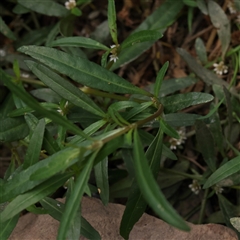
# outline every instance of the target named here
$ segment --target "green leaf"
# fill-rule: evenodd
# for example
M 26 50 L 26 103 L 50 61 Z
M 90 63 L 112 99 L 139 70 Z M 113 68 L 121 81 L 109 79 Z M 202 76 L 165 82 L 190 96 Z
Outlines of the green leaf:
M 29 133 L 29 129 L 26 123 L 23 118 L 24 117 L 20 117 L 16 118 L 8 118 L 0 119 L 0 143 L 1 141 L 6 142 L 11 142 L 25 138 L 28 134 Z
M 56 141 L 51 134 L 47 128 L 45 128 L 43 143 L 42 148 L 47 151 L 49 155 L 51 155 L 59 151 L 60 151 L 60 149 Z M 26 113 L 24 117 L 29 127 L 32 131 L 34 131 L 38 123 L 38 119 L 33 115 L 29 113 Z
M 62 186 L 71 175 L 71 173 L 66 174 L 66 173 L 63 174 L 54 176 L 28 192 L 25 193 L 16 197 L 13 201 L 11 201 L 0 215 L 0 221 L 3 222 L 13 217 L 20 212 L 33 204 L 37 203 L 41 199 L 57 190 L 60 186 Z
M 209 94 L 205 93 L 197 92 L 188 92 L 190 93 L 180 94 L 176 94 L 174 95 L 161 98 L 160 97 L 160 102 L 163 104 L 165 112 L 168 113 L 172 113 L 194 105 L 205 103 L 209 102 L 213 100 L 213 96 Z
M 1 194 L 0 202 L 4 202 L 8 201 L 16 196 L 29 190 L 43 182 L 43 180 L 34 180 L 29 179 L 34 177 L 34 173 L 38 172 L 39 176 L 38 177 L 42 179 L 45 177 L 49 177 L 58 172 L 72 165 L 77 162 L 79 153 L 81 149 L 77 148 L 68 147 L 63 150 L 58 152 L 42 161 L 40 161 L 26 169 L 17 174 L 13 175 L 4 185 Z M 46 172 L 41 172 L 40 169 L 46 170 Z
M 161 32 L 157 30 L 141 30 L 143 31 L 136 32 L 132 34 L 124 40 L 122 44 L 121 45 L 121 50 L 128 48 L 136 44 L 142 43 L 143 42 L 152 41 L 156 41 L 162 37 L 163 36 L 162 32 Z
M 91 225 L 86 219 L 82 217 L 81 220 L 81 234 L 88 239 L 101 240 L 101 236 L 100 235 Z
M 77 209 L 75 211 L 75 217 L 72 219 L 70 224 L 68 228 L 67 235 L 66 239 L 79 239 L 81 234 L 81 204 L 79 204 Z M 69 179 L 67 187 L 66 200 L 67 203 L 69 201 L 67 200 L 71 197 L 74 184 L 74 179 L 72 178 L 70 179 Z M 64 210 L 65 212 L 65 209 Z
M 0 239 L 5 240 L 5 239 L 9 239 L 10 236 L 12 232 L 17 224 L 19 218 L 19 214 L 6 221 L 2 223 L 0 223 L 1 225 L 0 235 Z
M 206 50 L 203 40 L 201 38 L 197 38 L 195 42 L 195 47 L 199 60 L 204 64 L 206 64 L 208 61 Z
M 204 122 L 200 120 L 197 120 L 196 123 L 196 136 L 200 152 L 201 152 L 205 161 L 212 172 L 214 172 L 216 169 L 216 160 L 215 147 L 214 140 L 212 134 Z
M 211 0 L 210 0 L 206 3 L 208 3 L 208 12 L 211 20 L 214 26 L 217 30 L 218 35 L 221 42 L 222 54 L 222 58 L 224 59 L 226 53 L 230 43 L 231 37 L 231 27 L 230 22 L 227 16 L 221 7 L 215 2 Z
M 74 36 L 76 37 L 71 37 L 61 38 L 54 41 L 51 44 L 52 47 L 57 46 L 67 46 L 78 47 L 82 47 L 92 49 L 100 49 L 108 51 L 109 49 L 108 47 L 90 38 L 84 37 L 80 37 Z
M 88 136 L 81 131 L 78 127 L 71 122 L 67 120 L 59 114 L 56 112 L 50 111 L 40 106 L 40 105 L 33 97 L 18 86 L 12 82 L 10 77 L 8 77 L 0 68 L 0 72 L 2 77 L 1 79 L 6 86 L 17 96 L 28 105 L 28 106 L 42 114 L 44 116 L 54 121 L 54 122 L 63 126 L 67 129 L 86 138 L 88 138 Z
M 65 74 L 77 82 L 90 87 L 110 92 L 123 93 L 136 93 L 144 95 L 151 96 L 151 94 L 133 85 L 127 81 L 113 73 L 92 62 L 91 62 L 86 59 L 74 56 L 51 48 L 34 46 L 25 46 L 18 49 L 19 51 L 29 55 L 52 68 L 58 71 L 63 74 Z
M 164 220 L 173 226 L 180 229 L 185 231 L 189 231 L 190 229 L 186 223 L 176 212 L 168 202 L 162 193 L 157 184 L 147 162 L 141 142 L 137 130 L 134 133 L 134 145 L 133 149 L 134 155 L 134 163 L 136 171 L 136 178 L 139 187 L 144 197 L 147 202 L 156 213 Z
M 163 79 L 165 75 L 169 65 L 169 64 L 168 60 L 167 63 L 166 61 L 160 70 L 157 75 L 156 81 L 154 87 L 154 94 L 157 98 L 159 95 Z
M 143 21 L 140 25 L 132 34 L 144 30 L 156 30 L 160 29 L 162 34 L 166 30 L 168 26 L 172 24 L 177 16 L 181 10 L 183 6 L 183 2 L 181 1 L 175 1 L 173 5 L 172 0 L 166 0 L 160 7 Z M 128 48 L 124 50 L 119 54 L 119 58 L 117 62 L 113 64 L 111 70 L 114 70 L 118 68 L 124 64 L 128 63 L 135 59 L 139 56 L 145 51 L 150 48 L 153 43 L 153 41 L 149 41 L 151 42 L 145 42 L 137 44 L 130 48 Z
M 108 0 L 108 23 L 110 32 L 113 42 L 117 45 L 118 43 L 117 36 L 118 38 L 116 21 L 116 16 L 115 1 L 113 0 Z
M 51 32 L 54 27 L 55 26 L 52 25 L 44 27 L 28 32 L 24 35 L 16 42 L 15 43 L 15 48 L 18 48 L 24 45 L 33 45 L 31 44 L 38 45 L 42 45 L 46 40 L 48 36 L 49 32 Z
M 174 113 L 166 114 L 164 117 L 165 121 L 170 125 L 173 127 L 191 126 L 195 124 L 195 121 L 201 117 L 201 115 L 185 113 L 181 113 L 182 112 L 178 113 Z
M 43 82 L 53 90 L 65 99 L 73 103 L 73 104 L 102 117 L 105 116 L 104 112 L 84 93 L 72 84 L 57 74 L 46 67 L 42 65 L 32 61 L 26 61 L 27 66 L 28 66 L 35 75 Z
M 203 14 L 208 15 L 208 11 L 207 6 L 204 0 L 196 0 L 197 6 L 201 11 Z
M 174 138 L 179 139 L 179 135 L 178 132 L 169 125 L 162 119 L 160 121 L 160 126 L 163 132 L 169 136 Z
M 109 201 L 109 191 L 108 174 L 108 158 L 106 157 L 100 162 L 94 166 L 94 170 L 96 182 L 100 195 L 102 201 L 104 205 L 107 205 Z
M 208 179 L 204 185 L 203 188 L 208 188 L 219 182 L 224 179 L 230 176 L 239 171 L 240 171 L 240 156 L 237 156 L 228 162 L 223 165 L 214 172 Z
M 147 206 L 147 203 L 144 198 L 142 194 L 136 181 L 134 181 L 131 187 L 130 192 L 124 213 L 121 221 L 120 230 L 120 234 L 126 239 L 128 239 L 130 231 L 131 231 L 134 225 L 140 218 L 144 212 Z M 163 133 L 161 129 L 160 128 L 156 136 L 151 143 L 146 153 L 146 157 L 148 160 L 150 168 L 154 178 L 156 178 L 160 168 L 160 158 L 162 150 L 162 146 Z
M 82 14 L 82 12 L 79 8 L 75 7 L 72 9 L 71 8 L 71 13 L 76 16 L 81 16 Z
M 198 81 L 196 78 L 190 77 L 184 77 L 182 78 L 176 78 L 170 79 L 163 81 L 160 90 L 159 97 L 162 97 L 175 92 L 183 89 L 194 84 Z
M 168 158 L 172 160 L 178 160 L 177 156 L 176 156 L 170 148 L 165 145 L 163 145 L 162 154 L 163 155 Z
M 23 169 L 27 169 L 28 167 L 33 165 L 38 162 L 43 140 L 44 135 L 45 123 L 44 119 L 41 119 L 38 123 L 34 131 L 29 143 L 27 151 L 25 156 L 23 165 Z
M 135 107 L 134 107 L 128 111 L 124 117 L 127 121 L 128 120 L 140 113 L 147 109 L 152 105 L 153 105 L 153 103 L 151 100 L 150 102 L 146 102 L 142 103 Z
M 51 156 L 44 160 L 44 164 L 39 165 L 38 169 L 30 175 L 30 180 L 40 180 L 48 178 L 52 176 L 61 171 L 63 171 L 78 161 L 85 152 L 87 150 L 84 148 L 75 148 L 69 147 Z M 56 162 L 56 159 L 57 155 L 58 157 Z
M 16 41 L 17 39 L 15 35 L 7 25 L 6 25 L 1 16 L 0 17 L 0 31 L 3 35 L 12 40 Z
M 62 17 L 68 14 L 68 11 L 64 6 L 57 3 L 51 0 L 46 0 L 44 1 L 40 0 L 30 1 L 22 0 L 18 0 L 18 3 L 25 7 L 26 8 L 30 9 L 33 11 L 46 15 L 51 16 Z
M 233 227 L 238 230 L 239 233 L 240 231 L 240 217 L 234 217 L 230 218 L 230 221 Z
M 71 222 L 75 217 L 76 213 L 76 211 L 79 207 L 80 201 L 82 197 L 89 178 L 93 163 L 98 152 L 99 151 L 94 151 L 88 158 L 86 162 L 86 164 L 81 172 L 77 178 L 72 191 L 71 195 L 67 200 L 65 205 L 65 209 L 61 219 L 60 225 L 59 227 L 57 239 L 59 240 L 66 239 L 66 235 Z
M 196 7 L 197 5 L 195 0 L 183 0 L 184 4 L 185 4 L 190 7 Z
M 60 23 L 59 28 L 59 30 L 62 36 L 67 37 L 69 37 L 73 35 L 74 28 L 75 24 L 76 16 L 71 14 L 72 15 L 69 15 L 61 19 L 59 23 Z
M 8 115 L 14 108 L 15 110 L 15 105 L 13 100 L 13 96 L 10 92 L 6 97 L 5 95 L 3 102 L 1 102 L 0 109 L 0 120 L 5 118 L 9 116 Z
M 60 22 L 57 22 L 48 34 L 45 44 L 46 47 L 50 47 L 52 42 L 53 42 L 55 38 L 56 38 L 60 31 L 59 26 L 60 28 Z
M 224 139 L 222 131 L 222 127 L 221 125 L 220 118 L 217 111 L 216 112 L 215 111 L 211 117 L 210 115 L 209 122 L 210 122 L 209 127 L 213 135 L 214 141 L 215 142 L 218 149 L 222 154 L 223 157 L 224 155 Z M 211 104 L 210 108 L 211 110 L 214 109 L 215 105 Z
M 12 11 L 14 13 L 18 15 L 25 14 L 25 13 L 29 13 L 30 10 L 26 8 L 19 4 L 16 4 Z

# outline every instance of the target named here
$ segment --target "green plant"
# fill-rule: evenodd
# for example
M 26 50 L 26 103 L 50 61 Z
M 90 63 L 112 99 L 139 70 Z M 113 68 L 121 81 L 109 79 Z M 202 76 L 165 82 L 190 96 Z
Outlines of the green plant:
M 183 2 L 179 1 L 173 4 L 168 0 L 142 23 L 132 34 L 121 43 L 118 42 L 115 5 L 114 0 L 108 0 L 108 22 L 110 35 L 114 44 L 110 48 L 97 40 L 81 37 L 72 37 L 71 26 L 74 18 L 81 15 L 81 11 L 77 6 L 84 6 L 90 1 L 79 1 L 70 12 L 54 1 L 49 1 L 48 4 L 54 4 L 54 12 L 50 11 L 50 15 L 61 17 L 60 21 L 53 26 L 37 31 L 46 37 L 27 43 L 16 42 L 18 52 L 31 56 L 23 64 L 22 55 L 16 56 L 13 62 L 13 73 L 1 69 L 1 80 L 10 91 L 2 102 L 0 109 L 0 140 L 9 145 L 12 152 L 12 160 L 4 178 L 0 180 L 1 202 L 3 209 L 0 216 L 1 223 L 6 227 L 0 233 L 3 239 L 7 238 L 15 226 L 21 211 L 25 209 L 38 214 L 48 213 L 60 222 L 58 239 L 74 238 L 79 239 L 80 233 L 91 239 L 100 239 L 99 233 L 80 215 L 81 210 L 80 201 L 84 193 L 90 195 L 99 191 L 99 195 L 105 206 L 109 201 L 109 197 L 114 198 L 114 187 L 111 194 L 109 190 L 110 180 L 108 162 L 113 162 L 120 157 L 123 161 L 126 175 L 121 175 L 117 182 L 127 178 L 127 185 L 122 187 L 128 191 L 126 207 L 122 220 L 120 230 L 121 235 L 127 239 L 132 228 L 149 205 L 156 214 L 174 227 L 187 231 L 189 227 L 184 220 L 174 209 L 161 190 L 161 172 L 168 173 L 167 178 L 179 177 L 173 180 L 173 185 L 186 179 L 192 179 L 204 188 L 204 197 L 200 210 L 199 223 L 202 222 L 206 201 L 216 193 L 226 224 L 230 226 L 230 212 L 239 212 L 239 207 L 235 207 L 221 194 L 222 180 L 230 178 L 233 183 L 227 187 L 239 190 L 240 155 L 238 151 L 230 142 L 232 131 L 239 131 L 239 95 L 235 90 L 235 83 L 227 84 L 209 70 L 203 67 L 183 49 L 178 50 L 193 72 L 201 79 L 203 74 L 206 82 L 213 86 L 216 102 L 211 104 L 209 113 L 205 116 L 178 112 L 181 110 L 194 105 L 212 102 L 214 98 L 212 94 L 199 92 L 174 93 L 198 81 L 195 77 L 162 81 L 169 66 L 167 61 L 159 71 L 151 92 L 147 91 L 132 84 L 111 71 L 136 58 L 162 36 L 167 26 L 172 23 L 183 6 Z M 202 174 L 191 168 L 192 174 L 186 172 L 189 165 L 184 170 L 179 171 L 165 167 L 160 161 L 162 155 L 173 160 L 177 159 L 168 142 L 164 142 L 163 135 L 176 140 L 180 138 L 177 128 L 195 125 L 197 148 L 202 155 L 208 169 Z M 40 1 L 38 9 L 27 1 L 19 0 L 16 8 L 20 11 L 35 11 L 47 15 L 50 6 Z M 79 47 L 104 51 L 101 60 L 101 66 L 87 59 L 84 52 L 78 48 L 73 51 L 71 47 Z M 218 112 L 222 103 L 228 108 L 227 140 L 224 139 Z M 67 187 L 65 204 L 61 203 L 49 197 L 62 186 Z M 30 84 L 36 88 L 33 94 L 43 101 L 39 102 L 25 90 L 23 82 Z M 26 147 L 26 153 L 22 162 L 12 141 L 19 147 Z M 34 75 L 29 78 L 21 77 L 21 69 L 27 71 L 26 65 Z M 229 160 L 225 151 L 231 147 L 237 156 Z M 224 47 L 222 56 L 235 56 L 235 50 L 228 51 Z M 4 24 L 8 38 L 17 39 L 10 29 Z M 221 155 L 219 162 L 216 157 L 216 147 Z M 64 37 L 55 40 L 60 31 Z M 144 131 L 147 127 L 151 127 L 151 132 Z M 238 59 L 235 67 L 239 70 Z M 89 175 L 94 171 L 94 177 Z M 60 47 L 60 50 L 52 47 Z

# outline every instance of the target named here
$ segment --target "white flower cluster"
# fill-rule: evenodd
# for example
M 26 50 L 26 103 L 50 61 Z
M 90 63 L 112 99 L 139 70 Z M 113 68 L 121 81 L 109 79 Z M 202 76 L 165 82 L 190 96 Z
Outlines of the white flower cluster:
M 176 149 L 177 147 L 178 146 L 184 143 L 187 138 L 186 135 L 186 131 L 185 127 L 182 127 L 178 130 L 177 131 L 178 133 L 180 138 L 178 139 L 174 138 L 170 138 L 169 143 L 170 141 L 170 149 Z
M 67 0 L 69 1 L 65 2 L 65 7 L 69 10 L 74 9 L 72 8 L 76 7 L 76 1 L 74 0 Z
M 235 22 L 238 23 L 240 23 L 240 13 L 237 9 L 234 2 L 231 0 L 229 0 L 228 3 L 228 5 L 227 6 L 230 13 L 231 14 L 237 14 Z
M 237 12 L 237 10 L 233 2 L 231 1 L 229 1 L 227 5 L 228 8 L 230 13 L 232 14 L 236 14 Z
M 5 57 L 6 55 L 6 51 L 4 49 L 0 49 L 0 57 Z
M 224 65 L 224 63 L 222 60 L 219 64 L 215 63 L 213 64 L 214 68 L 214 71 L 218 74 L 220 75 L 228 73 L 228 66 Z
M 67 100 L 64 106 L 64 109 L 61 109 L 61 108 L 56 111 L 59 112 L 62 116 L 65 115 L 65 111 L 67 108 L 69 104 L 68 105 L 68 101 Z
M 116 62 L 118 58 L 117 53 L 117 46 L 116 45 L 112 45 L 110 46 L 112 50 L 111 51 L 112 54 L 108 57 L 110 57 L 110 61 L 114 61 L 114 64 Z
M 214 188 L 216 194 L 220 194 L 225 190 L 223 188 L 216 184 L 214 187 Z
M 199 185 L 198 181 L 194 179 L 192 182 L 193 183 L 189 185 L 189 187 L 193 193 L 197 195 L 197 193 L 198 195 L 201 189 L 201 186 Z

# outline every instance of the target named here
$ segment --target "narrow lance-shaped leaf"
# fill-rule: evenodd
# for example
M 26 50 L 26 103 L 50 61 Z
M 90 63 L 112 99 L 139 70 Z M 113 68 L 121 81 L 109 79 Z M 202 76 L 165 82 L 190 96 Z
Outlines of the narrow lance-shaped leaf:
M 203 41 L 201 38 L 197 38 L 195 42 L 195 47 L 199 60 L 204 64 L 206 64 L 208 60 L 207 57 L 206 49 Z
M 45 123 L 44 119 L 41 119 L 38 123 L 33 133 L 30 141 L 28 147 L 25 157 L 23 165 L 23 169 L 25 169 L 33 165 L 37 162 L 38 162 L 43 140 L 44 135 Z
M 51 42 L 51 45 L 52 47 L 57 46 L 63 46 L 80 47 L 92 49 L 100 49 L 108 51 L 109 49 L 110 48 L 100 43 L 99 42 L 92 39 L 91 38 L 74 36 L 75 37 L 69 37 L 61 38 Z
M 0 73 L 2 77 L 1 79 L 6 86 L 17 96 L 23 101 L 30 107 L 34 109 L 46 117 L 54 121 L 54 122 L 63 126 L 67 129 L 86 138 L 88 138 L 88 136 L 81 130 L 75 125 L 71 122 L 66 120 L 66 119 L 56 112 L 50 111 L 40 106 L 40 104 L 29 94 L 12 82 L 10 77 L 7 76 L 2 69 L 0 69 Z
M 35 62 L 31 61 L 26 61 L 26 64 L 37 77 L 54 91 L 64 98 L 65 99 L 73 103 L 73 104 L 102 117 L 105 116 L 104 112 L 95 104 L 93 100 L 92 100 L 84 93 L 72 84 L 51 70 L 44 66 Z
M 160 100 L 164 107 L 164 110 L 166 113 L 170 113 L 178 111 L 188 107 L 191 106 L 195 105 L 209 102 L 213 100 L 213 96 L 209 94 L 205 93 L 197 92 L 189 92 L 191 93 L 180 94 L 176 94 L 174 95 L 161 98 L 160 99 Z
M 130 195 L 129 195 L 125 210 L 121 221 L 120 230 L 120 234 L 126 239 L 128 239 L 130 231 L 131 231 L 134 225 L 140 218 L 144 212 L 147 206 L 147 203 L 144 198 L 143 195 L 140 190 L 136 181 L 137 180 L 135 180 L 132 185 L 130 191 Z M 155 179 L 159 171 L 160 165 L 160 158 L 162 150 L 162 143 L 163 133 L 161 129 L 159 127 L 159 130 L 156 136 L 150 145 L 146 153 L 146 156 L 149 162 L 150 167 L 154 177 Z
M 208 188 L 219 182 L 224 179 L 239 171 L 240 171 L 240 156 L 237 156 L 237 157 L 231 160 L 223 165 L 214 172 L 208 179 L 204 185 L 203 188 Z
M 108 159 L 107 157 L 102 160 L 102 161 L 95 165 L 94 169 L 96 181 L 97 186 L 99 190 L 99 193 L 102 201 L 104 205 L 107 205 L 109 201 L 109 192 L 108 167 Z
M 132 46 L 139 43 L 149 41 L 156 41 L 162 37 L 164 35 L 158 30 L 141 30 L 143 31 L 136 32 L 132 34 L 124 40 L 122 44 L 121 43 L 121 47 L 122 51 L 124 49 Z
M 90 87 L 110 92 L 123 93 L 133 93 L 151 96 L 151 94 L 133 85 L 129 82 L 115 74 L 90 61 L 86 59 L 68 54 L 55 49 L 45 47 L 31 46 L 24 46 L 17 50 L 29 55 L 52 68 L 58 71 L 63 74 L 67 75 L 75 81 L 87 86 Z
M 65 148 L 63 151 L 59 152 L 44 160 L 45 164 L 41 166 L 39 166 L 39 169 L 32 173 L 31 177 L 29 178 L 32 180 L 39 180 L 48 178 L 56 174 L 57 173 L 66 169 L 70 166 L 77 162 L 77 160 L 82 160 L 81 158 L 85 152 L 86 150 L 87 149 L 81 147 L 77 148 L 73 148 L 69 147 L 70 148 Z M 57 160 L 58 161 L 53 161 L 52 159 L 57 157 L 55 155 L 59 156 Z M 69 154 L 66 158 L 67 153 L 69 153 Z
M 115 1 L 113 0 L 108 0 L 108 21 L 110 32 L 112 39 L 115 44 L 118 44 L 117 35 L 117 29 L 116 20 L 116 16 Z
M 56 141 L 53 137 L 52 135 L 46 127 L 45 129 L 43 143 L 42 148 L 47 151 L 49 155 L 51 155 L 59 151 L 60 151 L 60 149 Z M 30 129 L 31 129 L 33 132 L 36 127 L 38 123 L 38 120 L 33 114 L 27 113 L 24 117 Z
M 158 184 L 156 182 L 147 162 L 144 152 L 137 130 L 135 130 L 134 135 L 134 144 L 133 148 L 134 156 L 134 163 L 136 171 L 136 178 L 139 187 L 144 197 L 147 202 L 156 213 L 164 220 L 173 226 L 180 229 L 185 231 L 189 231 L 190 229 L 186 223 L 177 213 L 172 207 L 163 194 L 159 188 Z
M 167 134 L 169 136 L 174 138 L 179 139 L 179 135 L 177 131 L 174 129 L 162 119 L 160 121 L 160 126 L 163 132 Z
M 57 3 L 51 0 L 46 1 L 38 0 L 30 1 L 22 0 L 18 0 L 18 3 L 27 8 L 39 13 L 50 16 L 62 17 L 67 15 L 68 13 L 68 11 L 64 6 Z
M 15 40 L 17 40 L 15 35 L 11 30 L 5 23 L 2 18 L 1 16 L 0 19 L 0 32 L 4 35 L 10 39 Z
M 154 89 L 154 94 L 157 98 L 159 95 L 163 79 L 165 75 L 169 65 L 169 62 L 168 61 L 164 63 L 164 64 L 158 73 L 155 84 Z
M 73 189 L 71 196 L 67 199 L 67 201 L 65 205 L 65 210 L 62 216 L 59 228 L 57 239 L 59 240 L 66 239 L 67 232 L 72 220 L 74 219 L 76 212 L 76 211 L 79 207 L 80 201 L 83 195 L 86 185 L 88 181 L 93 164 L 98 151 L 95 151 L 95 152 L 91 154 L 89 158 L 87 159 L 86 164 L 81 172 L 77 178 L 75 183 Z
M 230 22 L 227 16 L 221 7 L 215 2 L 211 0 L 209 0 L 208 3 L 208 12 L 212 22 L 215 28 L 217 28 L 217 32 L 219 37 L 220 42 L 221 41 L 222 53 L 222 57 L 224 60 L 224 57 L 229 46 L 231 38 L 231 35 Z
M 19 218 L 19 214 L 16 215 L 10 219 L 6 221 L 1 224 L 0 235 L 0 239 L 9 239 L 9 237 L 17 224 Z
M 196 123 L 196 136 L 199 147 L 200 152 L 201 152 L 206 163 L 212 172 L 213 172 L 216 170 L 216 166 L 215 147 L 214 140 L 212 135 L 210 131 L 204 122 L 200 120 L 197 120 Z
M 10 142 L 18 140 L 25 138 L 28 134 L 29 133 L 29 129 L 26 123 L 22 117 L 17 117 L 19 118 L 8 118 L 0 119 L 0 141 L 5 142 Z
M 8 205 L 0 215 L 0 221 L 3 222 L 13 217 L 20 212 L 33 204 L 34 204 L 46 196 L 52 193 L 57 190 L 60 186 L 62 186 L 67 179 L 73 174 L 70 173 L 63 173 L 65 174 L 57 175 L 49 179 L 30 191 L 18 196 L 12 201 L 8 204 Z

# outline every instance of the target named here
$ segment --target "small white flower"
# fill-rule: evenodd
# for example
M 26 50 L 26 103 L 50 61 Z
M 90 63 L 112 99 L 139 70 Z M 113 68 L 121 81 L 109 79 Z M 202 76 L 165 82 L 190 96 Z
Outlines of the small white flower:
M 114 63 L 117 61 L 118 57 L 117 56 L 112 54 L 113 55 L 108 56 L 110 57 L 110 61 L 114 61 Z
M 21 77 L 25 78 L 29 78 L 29 74 L 27 73 L 21 73 Z
M 236 14 L 237 12 L 236 8 L 233 2 L 231 1 L 229 1 L 227 5 L 228 8 L 230 13 L 232 14 Z
M 186 129 L 183 127 L 182 127 L 177 131 L 178 133 L 180 138 L 178 139 L 174 138 L 170 138 L 169 143 L 170 141 L 170 149 L 176 149 L 177 147 L 178 146 L 184 143 L 187 138 L 186 137 Z
M 218 74 L 220 75 L 225 74 L 228 72 L 228 66 L 224 65 L 224 63 L 222 60 L 219 64 L 215 63 L 213 64 L 214 68 L 214 70 L 212 71 L 214 71 Z
M 72 8 L 76 7 L 76 1 L 74 0 L 67 0 L 69 1 L 65 2 L 65 7 L 69 10 L 74 9 Z
M 225 190 L 223 188 L 216 184 L 214 187 L 214 188 L 216 194 L 220 194 Z
M 5 57 L 6 55 L 6 51 L 4 49 L 0 49 L 0 57 Z
M 193 193 L 197 194 L 195 195 L 199 194 L 200 190 L 201 190 L 201 186 L 199 185 L 198 181 L 194 179 L 192 182 L 193 183 L 189 185 L 189 187 Z
M 111 45 L 110 47 L 111 49 L 116 48 L 116 45 Z

